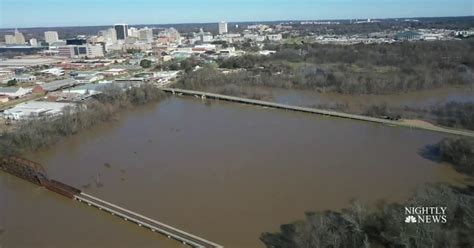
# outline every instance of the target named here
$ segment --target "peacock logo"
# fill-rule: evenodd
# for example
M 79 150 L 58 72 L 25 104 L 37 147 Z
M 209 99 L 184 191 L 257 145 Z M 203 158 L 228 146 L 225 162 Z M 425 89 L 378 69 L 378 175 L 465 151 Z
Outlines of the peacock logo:
M 415 223 L 417 222 L 415 217 L 410 215 L 411 216 L 407 216 L 405 220 L 405 223 Z

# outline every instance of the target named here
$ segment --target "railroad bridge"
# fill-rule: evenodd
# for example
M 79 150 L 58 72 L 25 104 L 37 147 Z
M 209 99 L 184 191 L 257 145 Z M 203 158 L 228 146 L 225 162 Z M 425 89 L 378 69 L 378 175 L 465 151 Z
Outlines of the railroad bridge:
M 169 238 L 172 238 L 192 247 L 224 247 L 215 243 L 205 239 L 147 217 L 122 207 L 87 194 L 78 189 L 64 183 L 48 178 L 45 170 L 41 164 L 23 158 L 11 156 L 6 158 L 0 159 L 0 170 L 35 184 L 42 186 L 51 191 L 98 209 L 125 220 L 136 224 L 140 227 L 146 228 L 155 233 L 162 234 Z
M 10 157 L 4 158 L 0 160 L 0 169 L 8 173 L 38 185 L 44 186 L 45 182 L 49 181 L 46 172 L 41 164 L 19 157 L 12 156 Z

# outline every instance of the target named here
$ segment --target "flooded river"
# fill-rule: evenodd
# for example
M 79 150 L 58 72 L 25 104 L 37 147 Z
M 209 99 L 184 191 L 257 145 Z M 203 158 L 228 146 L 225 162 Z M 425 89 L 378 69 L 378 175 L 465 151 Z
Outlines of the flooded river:
M 278 230 L 279 225 L 304 218 L 304 212 L 347 207 L 351 199 L 359 199 L 370 204 L 378 200 L 398 201 L 408 198 L 417 186 L 430 182 L 462 183 L 464 178 L 447 166 L 424 159 L 417 152 L 426 145 L 436 143 L 446 135 L 424 131 L 382 126 L 382 125 L 223 102 L 206 103 L 196 99 L 171 97 L 161 103 L 138 108 L 123 114 L 117 121 L 66 139 L 52 148 L 28 157 L 44 165 L 50 176 L 80 188 L 86 192 L 205 238 L 228 247 L 264 247 L 258 238 L 262 232 Z M 0 233 L 1 248 L 19 247 L 180 247 L 180 244 L 99 211 L 61 197 L 11 176 L 0 173 Z

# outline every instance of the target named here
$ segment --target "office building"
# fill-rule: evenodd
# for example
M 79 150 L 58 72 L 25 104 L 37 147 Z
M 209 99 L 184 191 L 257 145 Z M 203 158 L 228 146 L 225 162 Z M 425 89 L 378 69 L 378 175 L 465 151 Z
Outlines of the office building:
M 5 43 L 8 45 L 23 45 L 26 43 L 24 35 L 16 29 L 15 30 L 14 35 L 5 35 Z
M 153 40 L 153 30 L 147 27 L 144 28 L 139 30 L 138 33 L 139 34 L 138 37 L 140 40 L 148 42 L 152 42 Z
M 86 44 L 84 45 L 72 45 L 62 46 L 58 48 L 60 57 L 61 56 L 71 58 L 93 58 L 104 57 L 104 50 L 102 45 L 98 44 L 94 45 L 90 44 Z
M 117 24 L 113 26 L 116 32 L 117 40 L 125 40 L 127 38 L 128 34 L 128 25 L 126 24 Z
M 87 40 L 84 38 L 75 38 L 71 39 L 67 39 L 66 41 L 66 45 L 83 45 L 87 43 Z
M 115 29 L 113 28 L 109 28 L 109 29 L 101 31 L 100 34 L 100 35 L 104 37 L 105 41 L 108 43 L 116 43 L 117 41 L 117 33 Z
M 127 30 L 128 34 L 129 37 L 133 37 L 138 38 L 139 36 L 139 30 L 137 28 L 133 27 L 132 27 Z
M 12 45 L 16 43 L 15 38 L 13 35 L 5 35 L 5 43 L 8 45 Z
M 46 31 L 44 34 L 46 43 L 51 44 L 58 42 L 59 40 L 58 32 L 54 31 Z
M 219 28 L 218 26 L 219 34 L 223 34 L 228 32 L 228 26 L 227 22 L 222 21 L 222 22 L 219 23 Z

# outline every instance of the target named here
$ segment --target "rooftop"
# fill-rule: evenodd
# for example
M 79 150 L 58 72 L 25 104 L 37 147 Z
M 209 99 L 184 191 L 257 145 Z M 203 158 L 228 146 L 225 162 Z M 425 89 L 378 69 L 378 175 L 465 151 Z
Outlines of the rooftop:
M 21 59 L 14 59 L 0 60 L 0 67 L 17 66 L 35 66 L 48 65 L 55 64 L 61 62 L 61 60 L 50 58 L 23 58 Z
M 21 89 L 20 87 L 0 87 L 0 94 L 3 93 L 14 93 Z
M 48 91 L 52 91 L 67 87 L 75 85 L 79 83 L 75 80 L 73 79 L 65 79 L 63 80 L 59 80 L 46 83 L 41 86 L 44 90 Z

